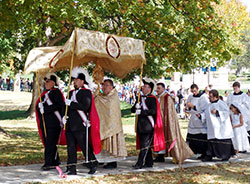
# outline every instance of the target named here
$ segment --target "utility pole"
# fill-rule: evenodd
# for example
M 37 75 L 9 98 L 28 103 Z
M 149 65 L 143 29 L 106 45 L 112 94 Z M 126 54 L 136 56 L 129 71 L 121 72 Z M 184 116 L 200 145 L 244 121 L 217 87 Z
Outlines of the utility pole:
M 192 72 L 193 76 L 193 85 L 194 83 L 194 77 L 195 73 L 193 68 Z
M 207 68 L 208 78 L 208 86 L 210 83 L 210 67 Z

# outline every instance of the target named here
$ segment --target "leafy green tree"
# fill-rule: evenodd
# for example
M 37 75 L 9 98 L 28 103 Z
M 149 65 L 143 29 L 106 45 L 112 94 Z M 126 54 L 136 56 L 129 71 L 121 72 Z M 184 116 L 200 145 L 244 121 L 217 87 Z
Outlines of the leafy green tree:
M 243 44 L 245 49 L 244 53 L 240 56 L 236 56 L 236 57 L 232 59 L 231 65 L 231 69 L 235 69 L 236 71 L 236 75 L 238 75 L 244 67 L 245 68 L 250 69 L 250 37 L 250 29 L 243 31 L 241 37 L 241 41 Z
M 91 30 L 96 30 L 119 35 L 132 37 L 145 40 L 146 42 L 145 50 L 147 59 L 147 64 L 144 69 L 145 74 L 155 77 L 166 74 L 166 71 L 191 71 L 192 68 L 203 66 L 210 63 L 210 59 L 217 58 L 220 64 L 224 64 L 224 62 L 229 60 L 234 54 L 238 54 L 241 50 L 239 45 L 235 46 L 231 40 L 235 33 L 229 31 L 223 23 L 221 18 L 216 10 L 220 2 L 219 0 L 123 0 L 98 0 L 94 1 L 90 0 L 68 0 L 64 1 L 58 0 L 2 0 L 0 8 L 1 15 L 0 22 L 0 28 L 1 32 L 8 30 L 12 33 L 12 37 L 18 40 L 19 47 L 14 51 L 22 53 L 22 59 L 14 64 L 21 69 L 26 58 L 28 51 L 35 46 L 40 46 L 59 45 L 65 43 L 75 26 Z
M 77 27 L 98 31 L 145 40 L 145 52 L 148 64 L 144 66 L 144 74 L 154 78 L 161 76 L 165 76 L 169 72 L 177 71 L 188 72 L 197 67 L 206 66 L 210 64 L 211 59 L 217 58 L 218 65 L 222 65 L 233 56 L 239 54 L 242 49 L 240 44 L 234 44 L 234 38 L 238 33 L 236 28 L 241 27 L 241 22 L 235 26 L 228 26 L 224 21 L 228 19 L 219 11 L 221 6 L 229 1 L 223 0 L 104 0 L 32 0 L 0 0 L 0 33 L 10 32 L 11 38 L 5 34 L 1 34 L 0 38 L 15 39 L 17 46 L 12 45 L 11 53 L 21 53 L 21 59 L 16 58 L 14 64 L 17 70 L 22 69 L 28 52 L 34 47 L 43 46 L 62 45 L 69 37 L 73 29 Z M 136 71 L 126 76 L 129 80 L 140 71 Z M 10 56 L 7 53 L 6 58 Z
M 235 45 L 233 46 L 239 47 L 243 46 L 241 54 L 232 57 L 230 65 L 231 69 L 236 69 L 236 75 L 240 72 L 242 68 L 248 68 L 250 67 L 249 63 L 250 55 L 249 50 L 250 52 L 250 46 L 249 42 L 250 36 L 250 18 L 249 13 L 246 9 L 246 5 L 245 7 L 240 1 L 236 0 L 232 0 L 228 1 L 226 0 L 222 0 L 220 6 L 218 6 L 216 10 L 223 21 L 224 29 L 232 35 L 229 41 L 230 45 Z

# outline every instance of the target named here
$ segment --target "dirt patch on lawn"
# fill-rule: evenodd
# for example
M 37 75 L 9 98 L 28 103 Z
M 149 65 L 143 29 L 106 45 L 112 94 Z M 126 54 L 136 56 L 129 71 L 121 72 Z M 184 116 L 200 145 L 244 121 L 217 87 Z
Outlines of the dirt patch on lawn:
M 4 111 L 19 110 L 26 110 L 28 109 L 31 102 L 32 97 L 32 93 L 26 92 L 20 92 L 4 91 L 0 91 L 0 111 Z

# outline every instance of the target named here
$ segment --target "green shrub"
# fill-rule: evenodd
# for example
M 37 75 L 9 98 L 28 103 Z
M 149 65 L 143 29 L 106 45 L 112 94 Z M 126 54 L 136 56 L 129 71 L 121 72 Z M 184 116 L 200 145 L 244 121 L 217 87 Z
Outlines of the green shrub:
M 234 75 L 229 75 L 228 80 L 230 81 L 234 81 L 238 78 Z

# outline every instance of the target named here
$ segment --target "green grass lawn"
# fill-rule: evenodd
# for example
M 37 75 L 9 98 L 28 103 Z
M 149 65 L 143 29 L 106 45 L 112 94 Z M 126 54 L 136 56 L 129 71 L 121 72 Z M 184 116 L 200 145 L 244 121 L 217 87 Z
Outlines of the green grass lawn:
M 133 107 L 129 104 L 125 102 L 121 102 L 121 106 L 122 120 L 122 124 L 125 125 L 134 125 L 135 121 L 135 115 L 131 113 L 131 107 Z
M 19 110 L 14 110 L 12 111 L 0 111 L 0 128 L 6 132 L 0 134 L 0 148 L 1 152 L 0 157 L 0 165 L 2 166 L 19 165 L 35 163 L 43 163 L 43 157 L 44 159 L 43 151 L 44 149 L 37 130 L 37 126 L 35 120 L 28 120 L 25 111 Z M 124 129 L 126 130 L 125 135 L 126 142 L 129 156 L 138 154 L 135 148 L 135 144 L 134 123 L 135 122 L 134 117 L 130 112 L 131 105 L 123 102 L 121 103 L 122 115 L 122 120 Z M 66 146 L 59 146 L 59 150 L 60 156 L 61 161 L 66 161 L 67 157 Z M 82 153 L 78 152 L 78 158 L 83 159 Z
M 37 126 L 35 120 L 31 120 L 27 119 L 27 114 L 26 116 L 25 111 L 14 110 L 12 111 L 0 111 L 0 126 L 6 133 L 0 134 L 0 148 L 1 152 L 0 157 L 0 165 L 4 166 L 11 165 L 16 165 L 36 163 L 43 163 L 43 149 L 44 149 L 37 130 Z M 137 155 L 139 150 L 136 150 L 135 131 L 134 133 L 135 118 L 134 114 L 131 114 L 131 105 L 121 101 L 122 120 L 126 144 L 129 156 Z M 66 161 L 67 157 L 66 146 L 59 146 L 59 150 L 61 161 Z M 186 137 L 187 127 L 187 121 L 181 120 L 180 124 L 182 128 L 182 134 L 184 138 Z M 79 151 L 78 155 L 79 159 L 83 158 L 82 154 Z
M 48 182 L 49 183 L 89 183 L 93 184 L 106 183 L 119 183 L 123 184 L 134 183 L 138 183 L 142 184 L 147 183 L 165 183 L 172 184 L 176 183 L 185 184 L 221 183 L 238 183 L 247 184 L 250 180 L 250 162 L 243 163 L 237 163 L 221 164 L 213 166 L 199 167 L 152 172 L 131 173 L 116 175 L 110 175 L 102 177 L 81 178 L 81 179 L 70 181 L 65 180 Z M 35 120 L 28 119 L 23 110 L 12 110 L 10 111 L 0 111 L 0 126 L 6 133 L 0 132 L 0 166 L 23 165 L 37 163 L 44 163 L 43 153 L 44 149 L 39 136 L 38 133 Z M 138 152 L 135 148 L 135 136 L 134 129 L 135 117 L 130 112 L 131 105 L 121 102 L 122 118 L 124 132 L 129 156 L 138 155 Z M 182 134 L 185 140 L 187 129 L 188 122 L 185 120 L 179 120 Z M 66 146 L 59 146 L 59 153 L 62 162 L 67 160 Z M 82 153 L 78 153 L 78 160 L 83 159 Z
M 28 117 L 28 114 L 24 113 L 27 111 L 21 110 L 13 110 L 11 111 L 0 111 L 0 120 L 20 120 Z

